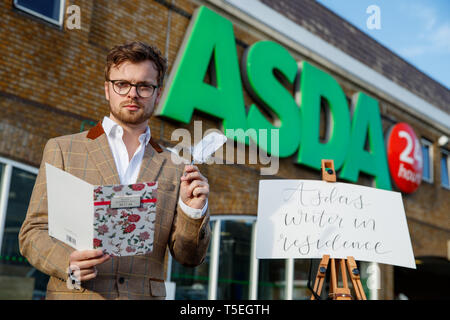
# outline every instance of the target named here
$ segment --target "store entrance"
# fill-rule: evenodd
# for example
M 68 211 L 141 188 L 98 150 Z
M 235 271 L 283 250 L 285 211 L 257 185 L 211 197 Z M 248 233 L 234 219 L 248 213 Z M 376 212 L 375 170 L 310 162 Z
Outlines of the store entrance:
M 450 261 L 445 258 L 439 257 L 421 257 L 416 259 L 417 270 L 407 268 L 395 267 L 394 270 L 394 290 L 396 299 L 423 300 L 446 300 L 450 299 L 450 293 L 448 290 L 448 283 L 450 283 Z

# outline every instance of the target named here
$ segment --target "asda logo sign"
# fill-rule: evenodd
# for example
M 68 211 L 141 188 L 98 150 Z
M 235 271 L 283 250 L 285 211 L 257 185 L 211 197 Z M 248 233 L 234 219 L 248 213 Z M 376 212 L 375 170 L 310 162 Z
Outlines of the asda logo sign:
M 221 119 L 224 133 L 239 142 L 248 144 L 250 139 L 273 156 L 284 158 L 295 155 L 296 163 L 320 170 L 321 159 L 334 159 L 335 170 L 339 170 L 339 178 L 353 182 L 357 181 L 361 172 L 374 177 L 376 187 L 390 190 L 391 186 L 384 142 L 378 101 L 362 92 L 355 94 L 349 107 L 342 88 L 331 75 L 305 61 L 297 62 L 285 48 L 273 41 L 260 41 L 248 47 L 240 62 L 238 58 L 232 22 L 203 6 L 197 9 L 186 33 L 185 38 L 167 83 L 156 114 L 185 123 L 190 123 L 194 109 Z M 323 142 L 320 138 L 320 121 L 321 99 L 325 99 L 328 104 L 327 138 Z M 278 129 L 279 139 L 275 147 L 270 139 L 261 139 L 258 133 L 263 129 L 267 130 Z M 243 91 L 244 87 L 256 103 L 245 107 Z M 294 88 L 294 92 L 289 92 L 276 75 L 278 72 Z M 226 133 L 249 129 L 250 134 L 245 138 Z M 211 84 L 204 82 L 211 61 Z M 369 150 L 364 149 L 368 141 Z

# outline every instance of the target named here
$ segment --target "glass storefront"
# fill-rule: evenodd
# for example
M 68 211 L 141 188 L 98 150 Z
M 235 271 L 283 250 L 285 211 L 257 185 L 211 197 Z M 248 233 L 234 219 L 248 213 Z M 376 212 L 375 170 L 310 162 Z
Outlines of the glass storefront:
M 314 262 L 317 260 L 317 264 L 321 261 L 317 259 L 310 260 L 298 260 L 298 259 L 294 261 L 294 277 L 293 300 L 299 300 L 310 299 L 311 295 L 311 291 L 309 290 L 307 286 L 310 268 L 312 267 L 311 272 L 311 281 L 310 283 L 311 287 L 314 287 L 315 276 L 317 272 L 317 267 L 315 268 L 316 264 Z
M 271 300 L 281 300 L 285 298 L 285 259 L 275 259 L 271 260 L 265 259 L 259 261 L 259 271 L 258 294 L 258 299 Z
M 208 300 L 209 269 L 211 253 L 211 246 L 209 246 L 204 262 L 199 266 L 195 268 L 191 268 L 185 267 L 177 262 L 175 259 L 171 259 L 172 263 L 171 270 L 171 281 L 176 282 L 175 300 Z
M 251 246 L 251 240 L 252 222 L 248 221 L 222 221 L 221 226 L 220 250 L 219 273 L 217 295 L 217 299 L 224 300 L 239 300 L 248 299 L 249 295 L 250 254 Z
M 1 218 L 0 223 L 2 223 L 0 231 L 1 236 L 0 259 L 0 299 L 41 299 L 45 298 L 46 287 L 48 280 L 48 276 L 33 268 L 20 253 L 18 239 L 18 235 L 23 222 L 25 218 L 32 190 L 35 182 L 37 170 L 33 168 L 25 169 L 24 166 L 17 167 L 13 163 L 10 162 L 1 164 L 1 194 L 4 195 L 1 200 Z

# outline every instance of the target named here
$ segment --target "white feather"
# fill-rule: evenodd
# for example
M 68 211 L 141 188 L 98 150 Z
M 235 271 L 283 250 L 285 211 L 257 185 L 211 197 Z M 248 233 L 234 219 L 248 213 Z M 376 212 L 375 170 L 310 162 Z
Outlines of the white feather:
M 209 157 L 217 151 L 228 139 L 222 134 L 217 132 L 212 132 L 204 137 L 194 148 L 192 154 L 193 158 L 193 162 L 199 163 L 203 163 L 207 161 Z

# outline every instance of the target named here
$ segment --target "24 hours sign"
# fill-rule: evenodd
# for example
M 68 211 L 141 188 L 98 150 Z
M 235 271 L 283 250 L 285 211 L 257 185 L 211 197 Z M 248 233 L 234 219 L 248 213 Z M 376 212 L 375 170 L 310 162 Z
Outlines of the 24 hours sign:
M 421 145 L 413 129 L 406 123 L 399 123 L 392 127 L 387 137 L 387 155 L 391 176 L 395 184 L 400 191 L 407 193 L 413 193 L 420 185 L 422 178 L 423 165 L 422 156 Z

